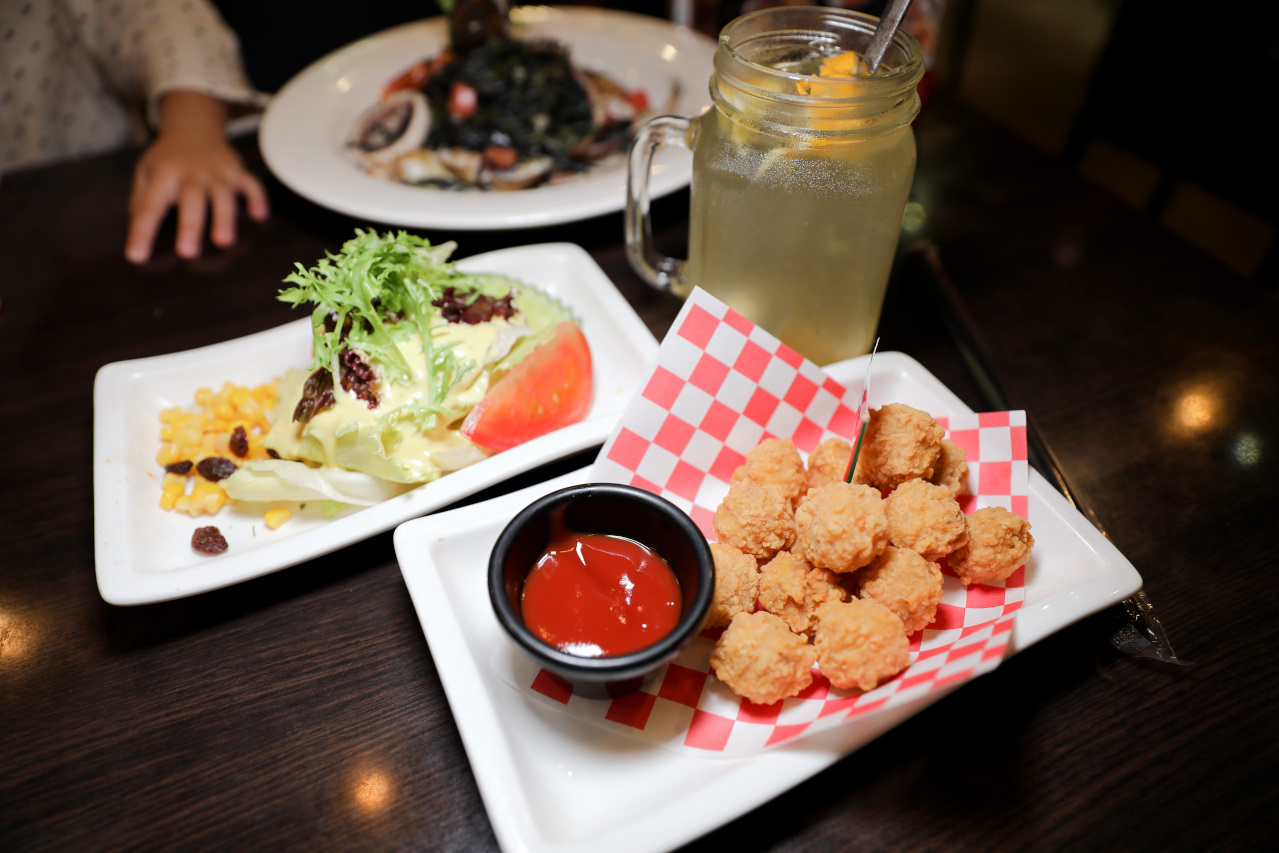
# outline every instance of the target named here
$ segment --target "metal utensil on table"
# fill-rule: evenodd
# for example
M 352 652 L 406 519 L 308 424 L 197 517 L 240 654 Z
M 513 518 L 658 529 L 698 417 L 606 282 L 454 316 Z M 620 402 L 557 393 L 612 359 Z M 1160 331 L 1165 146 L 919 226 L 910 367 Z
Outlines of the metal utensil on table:
M 936 244 L 922 238 L 906 250 L 922 262 L 924 277 L 940 309 L 945 323 L 981 393 L 993 408 L 1004 411 L 1022 409 L 1000 381 L 976 325 L 959 292 L 942 265 Z M 1110 637 L 1111 644 L 1126 654 L 1154 659 L 1178 665 L 1191 665 L 1176 656 L 1150 601 L 1142 589 L 1111 609 L 1119 624 Z M 1029 463 L 1054 485 L 1103 535 L 1107 534 L 1094 510 L 1071 486 L 1056 456 L 1040 435 L 1032 419 L 1027 413 L 1027 447 Z
M 864 58 L 869 66 L 869 74 L 875 74 L 886 52 L 910 5 L 911 0 L 891 0 L 880 19 L 880 22 L 865 53 Z

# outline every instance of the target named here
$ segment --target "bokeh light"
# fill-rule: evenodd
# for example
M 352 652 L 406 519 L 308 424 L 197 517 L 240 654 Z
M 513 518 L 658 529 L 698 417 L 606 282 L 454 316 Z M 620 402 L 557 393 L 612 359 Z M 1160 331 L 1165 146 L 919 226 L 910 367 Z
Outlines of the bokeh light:
M 1236 438 L 1233 444 L 1232 451 L 1235 461 L 1246 467 L 1256 467 L 1261 461 L 1263 444 L 1261 438 L 1253 433 L 1242 432 Z
M 369 814 L 377 814 L 386 810 L 394 799 L 394 785 L 390 775 L 378 769 L 370 768 L 360 772 L 352 790 L 352 798 L 356 806 L 362 811 Z

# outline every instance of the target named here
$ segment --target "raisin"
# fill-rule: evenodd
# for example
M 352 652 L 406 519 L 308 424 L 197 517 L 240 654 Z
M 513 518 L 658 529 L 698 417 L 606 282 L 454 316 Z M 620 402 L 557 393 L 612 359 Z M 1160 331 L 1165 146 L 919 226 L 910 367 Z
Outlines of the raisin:
M 192 546 L 195 550 L 205 554 L 219 554 L 225 552 L 228 548 L 228 543 L 217 527 L 209 526 L 195 529 L 192 539 Z
M 196 466 L 197 472 L 207 480 L 217 482 L 233 474 L 238 468 L 230 459 L 220 457 L 208 457 L 200 461 Z
M 169 473 L 184 475 L 189 473 L 193 466 L 192 460 L 182 460 L 164 466 L 164 470 Z
M 237 457 L 244 458 L 249 453 L 249 446 L 247 434 L 242 425 L 237 425 L 229 440 L 229 448 Z
M 377 377 L 370 365 L 362 359 L 360 355 L 349 349 L 345 349 L 339 355 L 340 378 L 343 389 L 365 402 L 370 409 L 376 408 L 378 401 L 375 388 Z
M 515 314 L 513 303 L 514 292 L 504 297 L 497 298 L 473 291 L 464 292 L 452 286 L 445 288 L 441 296 L 432 301 L 432 305 L 441 309 L 441 313 L 446 322 L 473 325 L 499 317 L 510 320 Z
M 323 323 L 323 327 L 326 332 L 331 333 L 337 329 L 337 316 L 335 312 L 330 311 Z M 354 320 L 350 315 L 346 315 L 343 321 L 343 324 L 339 340 L 345 340 L 354 326 Z
M 334 406 L 333 382 L 331 372 L 325 368 L 318 368 L 308 377 L 303 386 L 302 395 L 293 414 L 293 422 L 307 423 L 314 416 Z
M 266 448 L 266 452 L 270 458 L 275 459 L 280 459 L 281 457 L 278 452 L 271 448 Z

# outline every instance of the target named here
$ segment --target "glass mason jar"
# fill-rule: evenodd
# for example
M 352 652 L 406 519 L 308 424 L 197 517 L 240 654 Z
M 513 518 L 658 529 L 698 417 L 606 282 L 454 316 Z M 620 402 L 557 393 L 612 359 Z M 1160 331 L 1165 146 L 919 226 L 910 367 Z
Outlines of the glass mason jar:
M 919 44 L 910 35 L 898 30 L 875 76 L 815 77 L 822 57 L 867 48 L 879 19 L 862 13 L 822 7 L 777 7 L 750 13 L 731 22 L 721 31 L 710 86 L 713 107 L 699 117 L 658 116 L 641 128 L 631 149 L 625 235 L 630 264 L 650 285 L 685 295 L 698 285 L 814 362 L 822 364 L 867 353 L 872 345 L 914 173 L 916 153 L 911 123 L 920 109 L 916 88 L 924 70 Z M 654 151 L 664 143 L 691 148 L 693 158 L 688 260 L 665 257 L 652 246 L 647 183 Z

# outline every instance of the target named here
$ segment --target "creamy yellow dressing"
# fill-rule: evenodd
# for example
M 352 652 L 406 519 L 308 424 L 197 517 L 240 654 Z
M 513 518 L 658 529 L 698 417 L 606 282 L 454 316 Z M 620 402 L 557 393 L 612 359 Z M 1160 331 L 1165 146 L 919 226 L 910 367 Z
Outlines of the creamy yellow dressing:
M 317 465 L 353 469 L 398 482 L 427 482 L 456 467 L 448 451 L 475 450 L 475 445 L 458 431 L 461 415 L 448 424 L 438 416 L 433 425 L 423 431 L 411 417 L 385 417 L 403 407 L 429 403 L 433 397 L 432 376 L 419 336 L 414 334 L 396 345 L 412 371 L 410 382 L 390 381 L 378 366 L 378 407 L 371 410 L 366 402 L 342 389 L 340 382 L 334 382 L 334 406 L 312 417 L 305 425 L 293 422 L 293 414 L 310 371 L 291 370 L 281 382 L 276 416 L 264 444 L 287 459 L 299 459 Z M 452 411 L 466 413 L 487 393 L 492 383 L 491 366 L 507 352 L 514 325 L 501 318 L 474 325 L 446 323 L 432 329 L 432 346 L 437 350 L 450 345 L 458 363 L 465 368 L 456 384 L 446 394 L 442 404 Z

